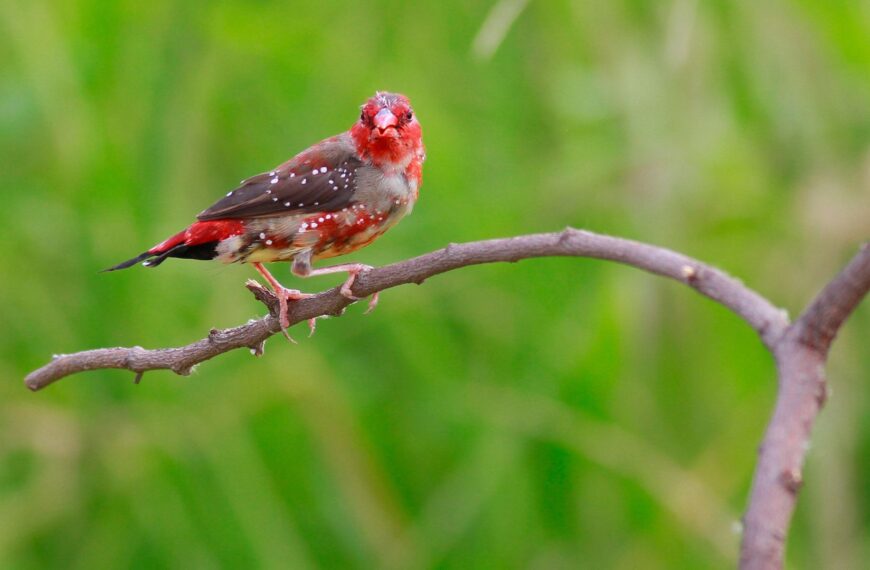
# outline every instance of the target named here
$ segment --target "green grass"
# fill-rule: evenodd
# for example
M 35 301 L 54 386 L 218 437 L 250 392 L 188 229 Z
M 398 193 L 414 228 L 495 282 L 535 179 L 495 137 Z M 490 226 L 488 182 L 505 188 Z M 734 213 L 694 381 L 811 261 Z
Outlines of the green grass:
M 189 378 L 149 372 L 138 387 L 121 371 L 87 373 L 34 395 L 23 389 L 22 376 L 57 353 L 114 345 L 171 346 L 201 338 L 209 328 L 237 325 L 263 311 L 242 286 L 252 269 L 183 261 L 111 274 L 97 272 L 174 233 L 240 179 L 268 168 L 355 121 L 357 106 L 377 88 L 406 92 L 423 124 L 428 154 L 420 200 L 413 215 L 353 260 L 385 264 L 455 242 L 578 226 L 671 247 L 720 266 L 796 314 L 870 234 L 870 3 L 862 1 L 530 1 L 485 58 L 471 48 L 495 2 L 320 2 L 0 1 L 0 155 L 3 167 L 0 315 L 0 568 L 731 568 L 736 563 L 738 521 L 775 389 L 773 364 L 751 331 L 732 314 L 678 285 L 601 261 L 552 259 L 466 269 L 386 292 L 376 313 L 320 321 L 317 334 L 295 346 L 273 338 L 259 360 L 242 351 L 205 363 Z M 789 568 L 860 568 L 870 554 L 870 350 L 870 310 L 865 303 L 850 320 L 834 347 L 829 376 L 834 395 L 819 420 L 788 552 Z M 321 278 L 299 285 L 311 291 L 332 287 L 337 278 Z M 278 278 L 296 284 L 286 267 L 277 266 Z

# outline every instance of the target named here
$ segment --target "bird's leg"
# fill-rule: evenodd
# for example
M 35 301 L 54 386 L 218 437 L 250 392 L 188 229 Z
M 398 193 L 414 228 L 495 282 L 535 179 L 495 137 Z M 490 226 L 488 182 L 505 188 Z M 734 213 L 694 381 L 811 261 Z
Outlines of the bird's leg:
M 372 269 L 374 268 L 370 265 L 355 263 L 331 266 L 319 269 L 312 269 L 308 276 L 312 276 L 342 272 L 348 272 L 348 277 L 342 285 L 340 289 L 340 293 L 347 298 L 353 300 L 359 300 L 359 298 L 353 295 L 351 288 L 359 273 Z M 371 312 L 377 306 L 379 293 L 375 292 L 371 297 L 366 313 Z
M 291 269 L 293 273 L 301 277 L 307 277 L 342 272 L 348 272 L 348 277 L 341 287 L 340 291 L 343 296 L 355 301 L 360 299 L 353 295 L 351 288 L 359 273 L 372 269 L 373 267 L 365 264 L 353 263 L 336 265 L 318 269 L 314 269 L 311 265 L 310 252 L 304 255 L 298 255 L 294 260 Z M 366 314 L 374 310 L 378 303 L 379 293 L 375 292 L 371 297 L 366 312 Z
M 311 294 L 303 293 L 298 290 L 286 288 L 278 282 L 264 266 L 260 263 L 251 263 L 257 271 L 266 279 L 274 291 L 279 302 L 279 323 L 283 335 L 292 342 L 295 342 L 286 330 L 289 326 L 288 307 L 288 301 L 308 298 L 314 296 Z M 315 319 L 311 318 L 308 322 L 311 335 L 315 329 Z

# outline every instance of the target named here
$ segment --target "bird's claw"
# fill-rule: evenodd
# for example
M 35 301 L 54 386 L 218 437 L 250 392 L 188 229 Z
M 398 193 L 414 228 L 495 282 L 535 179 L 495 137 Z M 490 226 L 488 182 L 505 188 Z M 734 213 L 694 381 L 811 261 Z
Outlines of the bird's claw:
M 371 295 L 366 311 L 363 313 L 367 315 L 372 312 L 377 306 L 379 298 L 379 292 L 375 292 L 375 293 Z
M 358 264 L 352 269 L 348 271 L 349 277 L 342 285 L 339 292 L 346 298 L 352 301 L 357 301 L 361 298 L 356 296 L 352 293 L 352 287 L 358 275 L 363 272 L 373 269 L 373 266 L 362 264 Z M 375 309 L 378 303 L 379 292 L 376 292 L 371 295 L 368 306 L 364 314 L 369 314 Z
M 356 296 L 351 292 L 351 287 L 346 283 L 341 286 L 340 291 L 341 295 L 348 299 L 352 301 L 358 301 L 360 298 Z
M 299 344 L 289 334 L 287 330 L 290 325 L 288 311 L 288 301 L 292 300 L 294 301 L 309 298 L 313 296 L 313 294 L 303 293 L 298 290 L 281 287 L 276 289 L 275 292 L 279 302 L 279 324 L 282 333 L 285 338 L 294 344 Z M 311 331 L 309 336 L 313 334 L 315 326 L 312 322 L 316 319 L 309 319 L 309 327 Z

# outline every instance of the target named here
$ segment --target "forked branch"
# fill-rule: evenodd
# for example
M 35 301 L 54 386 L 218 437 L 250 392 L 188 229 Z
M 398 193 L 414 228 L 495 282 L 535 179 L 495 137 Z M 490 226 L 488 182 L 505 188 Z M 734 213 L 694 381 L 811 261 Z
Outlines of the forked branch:
M 736 279 L 711 266 L 671 250 L 620 238 L 569 228 L 560 232 L 456 244 L 415 258 L 365 272 L 354 282 L 353 293 L 361 298 L 406 283 L 420 283 L 432 276 L 470 265 L 498 262 L 514 262 L 534 257 L 569 256 L 611 260 L 679 281 L 733 311 L 755 330 L 777 361 L 780 388 L 773 416 L 762 446 L 746 517 L 740 567 L 751 569 L 781 569 L 785 540 L 802 477 L 801 472 L 811 428 L 825 397 L 824 372 L 828 348 L 840 327 L 870 289 L 870 248 L 866 244 L 841 274 L 828 284 L 793 326 L 784 311 Z M 249 280 L 247 287 L 269 308 L 270 314 L 241 326 L 223 330 L 213 329 L 206 338 L 182 347 L 148 350 L 139 347 L 98 349 L 54 357 L 51 362 L 29 374 L 24 382 L 34 392 L 64 377 L 82 371 L 109 368 L 127 369 L 135 373 L 137 381 L 148 370 L 167 369 L 186 376 L 197 364 L 234 349 L 247 348 L 259 355 L 267 338 L 280 331 L 276 317 L 277 301 L 270 292 Z M 289 314 L 291 325 L 324 315 L 340 315 L 350 302 L 336 288 L 291 304 Z
M 787 533 L 803 478 L 802 470 L 813 424 L 827 397 L 825 370 L 829 348 L 839 329 L 870 289 L 870 244 L 864 244 L 846 267 L 828 283 L 772 349 L 777 363 L 779 386 L 774 412 L 761 445 L 744 523 L 744 537 L 741 553 L 741 568 L 748 570 L 770 570 L 782 568 Z

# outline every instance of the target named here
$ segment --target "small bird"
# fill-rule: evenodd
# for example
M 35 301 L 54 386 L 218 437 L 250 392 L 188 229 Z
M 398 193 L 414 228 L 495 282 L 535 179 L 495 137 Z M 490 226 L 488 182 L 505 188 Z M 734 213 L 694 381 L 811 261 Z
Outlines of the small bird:
M 417 199 L 425 156 L 421 127 L 407 97 L 401 94 L 378 92 L 362 106 L 358 121 L 347 131 L 321 141 L 272 170 L 243 180 L 240 186 L 199 214 L 196 222 L 141 254 L 106 270 L 124 269 L 140 262 L 147 267 L 156 267 L 169 257 L 218 261 L 226 263 L 250 262 L 271 286 L 279 301 L 279 321 L 284 334 L 289 324 L 287 302 L 312 296 L 280 285 L 262 263 L 292 260 L 291 272 L 301 277 L 347 271 L 348 277 L 341 287 L 341 295 L 356 300 L 351 289 L 357 274 L 372 267 L 354 262 L 316 269 L 311 266 L 314 261 L 351 253 L 371 243 L 411 211 Z M 377 305 L 377 292 L 370 300 L 369 311 Z

